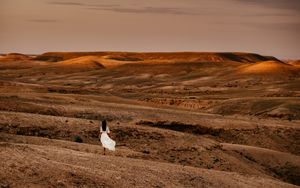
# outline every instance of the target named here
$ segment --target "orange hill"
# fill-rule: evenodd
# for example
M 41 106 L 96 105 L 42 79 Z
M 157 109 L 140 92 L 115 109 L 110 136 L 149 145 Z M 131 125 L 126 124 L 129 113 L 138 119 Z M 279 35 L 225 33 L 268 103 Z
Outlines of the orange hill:
M 66 60 L 80 57 L 85 56 L 93 56 L 104 57 L 104 56 L 113 60 L 124 61 L 134 61 L 153 60 L 157 60 L 161 61 L 168 60 L 190 62 L 251 62 L 266 61 L 271 60 L 280 61 L 273 57 L 267 56 L 263 56 L 258 54 L 250 53 L 243 53 L 239 52 L 233 53 L 225 52 L 221 53 L 209 52 L 163 52 L 159 53 L 153 52 L 149 53 L 127 52 L 50 52 L 37 56 L 34 60 L 54 62 L 62 61 Z
M 26 55 L 18 53 L 8 53 L 10 54 L 2 55 L 0 58 L 0 60 L 5 61 L 15 61 L 22 60 L 26 60 L 30 59 L 30 57 Z
M 104 66 L 98 61 L 100 60 L 98 57 L 94 56 L 82 56 L 84 57 L 80 57 L 63 61 L 58 62 L 53 64 L 53 67 L 66 67 L 70 68 L 87 69 L 91 69 L 104 68 Z
M 290 64 L 294 66 L 300 66 L 300 60 L 296 60 L 288 62 Z
M 241 73 L 260 74 L 271 74 L 269 73 L 276 74 L 287 74 L 292 73 L 296 71 L 296 68 L 291 65 L 278 61 L 264 61 L 260 62 L 257 62 L 257 63 L 244 66 L 238 71 Z

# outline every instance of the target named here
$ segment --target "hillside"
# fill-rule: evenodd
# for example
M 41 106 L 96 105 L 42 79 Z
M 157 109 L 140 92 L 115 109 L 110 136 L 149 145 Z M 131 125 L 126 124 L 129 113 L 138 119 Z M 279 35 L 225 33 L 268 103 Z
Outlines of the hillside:
M 246 176 L 235 173 L 217 171 L 213 170 L 199 169 L 191 167 L 134 159 L 127 158 L 116 156 L 105 156 L 93 153 L 88 145 L 83 146 L 80 144 L 71 144 L 76 147 L 84 149 L 84 151 L 62 148 L 70 144 L 67 142 L 61 142 L 53 140 L 52 143 L 58 143 L 62 146 L 49 146 L 32 144 L 10 143 L 0 142 L 0 161 L 6 160 L 5 164 L 1 166 L 0 178 L 1 176 L 0 185 L 3 186 L 10 185 L 14 187 L 21 187 L 25 185 L 31 186 L 60 187 L 68 187 L 72 186 L 79 187 L 83 186 L 94 187 L 145 187 L 160 187 L 164 186 L 179 187 L 215 187 L 224 186 L 229 187 L 237 185 L 243 187 L 255 187 L 259 186 L 268 187 L 297 187 L 291 185 L 267 178 L 263 178 L 254 176 Z M 19 183 L 18 179 L 25 179 Z M 26 138 L 29 142 L 31 138 Z M 36 168 L 31 167 L 36 166 Z
M 295 187 L 300 185 L 300 142 L 299 138 L 300 130 L 300 69 L 295 65 L 282 62 L 271 57 L 248 53 L 199 53 L 193 52 L 170 53 L 87 52 L 79 53 L 53 52 L 35 56 L 10 55 L 10 58 L 0 60 L 0 187 L 153 187 Z M 99 140 L 99 122 L 106 119 L 111 131 L 110 136 L 117 142 L 116 151 L 104 155 Z
M 123 61 L 136 61 L 153 60 L 162 61 L 162 60 L 196 62 L 225 62 L 229 61 L 240 62 L 254 62 L 272 60 L 277 60 L 276 58 L 267 56 L 262 56 L 258 54 L 248 53 L 226 53 L 204 52 L 182 52 L 148 53 L 121 52 L 49 52 L 38 56 L 33 60 L 50 61 L 56 62 L 84 56 L 97 56 L 101 57 L 106 56 L 111 59 Z
M 74 69 L 75 68 L 83 70 L 87 69 L 91 69 L 104 68 L 104 66 L 99 62 L 99 58 L 94 56 L 82 56 L 84 57 L 80 57 L 67 60 L 58 62 L 59 63 L 52 64 L 52 66 L 56 67 L 67 68 Z
M 7 54 L 3 54 L 1 57 L 0 55 L 0 61 L 12 61 L 23 60 L 27 60 L 31 58 L 30 56 L 24 54 L 16 53 L 11 53 Z
M 300 60 L 296 60 L 288 62 L 290 64 L 296 66 L 300 66 Z
M 293 66 L 292 65 L 277 61 L 265 61 L 261 62 L 257 62 L 254 64 L 246 66 L 242 68 L 241 68 L 240 72 L 243 73 L 263 74 L 287 74 L 291 73 L 296 72 L 297 68 Z

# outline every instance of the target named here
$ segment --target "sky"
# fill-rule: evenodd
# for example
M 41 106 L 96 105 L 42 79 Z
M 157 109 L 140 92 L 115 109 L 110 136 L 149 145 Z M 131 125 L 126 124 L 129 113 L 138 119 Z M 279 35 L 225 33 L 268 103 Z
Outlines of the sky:
M 0 53 L 16 52 L 30 54 L 38 54 L 50 51 L 139 51 L 146 52 L 196 51 L 215 52 L 250 52 L 274 56 L 287 59 L 300 58 L 300 0 L 72 0 L 0 0 Z

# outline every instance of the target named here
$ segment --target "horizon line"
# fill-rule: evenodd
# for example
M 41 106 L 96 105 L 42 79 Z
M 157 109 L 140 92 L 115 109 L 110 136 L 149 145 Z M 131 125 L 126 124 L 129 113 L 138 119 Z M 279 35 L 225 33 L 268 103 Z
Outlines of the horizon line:
M 65 50 L 67 51 L 46 51 L 39 53 L 25 53 L 16 51 L 3 53 L 4 52 L 0 52 L 0 55 L 15 54 L 34 55 L 40 55 L 48 53 L 101 53 L 105 52 L 110 53 L 238 53 L 255 54 L 263 56 L 271 56 L 280 59 L 291 60 L 300 59 L 300 57 L 293 58 L 289 57 L 280 57 L 272 55 L 266 55 L 258 52 L 240 51 L 196 51 L 192 50 L 184 51 L 186 50 L 174 51 L 123 51 L 115 50 L 117 51 L 112 50 L 108 50 L 92 51 L 84 51 L 86 50 L 78 51 L 71 51 Z

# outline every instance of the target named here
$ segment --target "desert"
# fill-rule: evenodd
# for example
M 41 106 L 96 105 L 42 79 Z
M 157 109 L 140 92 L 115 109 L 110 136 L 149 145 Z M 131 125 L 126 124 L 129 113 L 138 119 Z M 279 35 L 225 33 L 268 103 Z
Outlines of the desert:
M 29 55 L 17 53 L 2 54 L 0 60 L 0 187 L 296 187 L 300 186 L 300 73 L 299 60 L 285 61 L 275 57 L 243 52 L 104 52 L 49 52 L 41 54 Z M 99 127 L 102 120 L 107 120 L 111 130 L 111 137 L 117 142 L 116 151 L 109 151 L 104 155 L 99 136 Z

